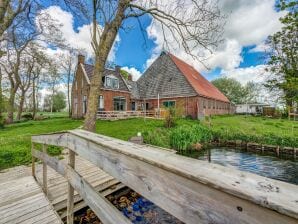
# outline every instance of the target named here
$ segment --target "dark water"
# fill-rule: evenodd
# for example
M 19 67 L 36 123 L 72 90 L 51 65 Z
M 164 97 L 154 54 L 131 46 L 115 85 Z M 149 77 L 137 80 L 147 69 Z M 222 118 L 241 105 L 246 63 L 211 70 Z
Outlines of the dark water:
M 210 162 L 218 164 L 229 167 L 232 167 L 242 171 L 247 171 L 253 173 L 270 178 L 283 181 L 294 184 L 298 185 L 298 160 L 292 160 L 288 159 L 280 158 L 273 156 L 261 154 L 257 154 L 236 149 L 226 148 L 212 148 L 214 149 L 205 150 L 197 157 L 201 160 L 208 160 L 208 150 L 210 153 Z

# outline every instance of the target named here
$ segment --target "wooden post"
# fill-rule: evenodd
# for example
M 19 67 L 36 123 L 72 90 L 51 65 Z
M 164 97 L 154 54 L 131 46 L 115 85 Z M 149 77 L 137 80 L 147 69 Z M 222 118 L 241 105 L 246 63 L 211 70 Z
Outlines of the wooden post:
M 46 195 L 48 195 L 47 180 L 47 165 L 43 160 L 43 190 Z M 42 147 L 42 149 L 43 153 L 47 154 L 47 145 L 43 144 Z
M 32 153 L 31 151 L 32 157 L 32 175 L 34 178 L 35 179 L 36 179 L 35 170 L 35 164 L 36 158 L 34 157 L 32 151 L 33 153 L 34 148 L 34 144 L 32 141 L 31 145 L 32 143 L 31 149 Z
M 74 189 L 70 183 L 68 183 L 68 190 L 67 207 L 67 224 L 73 224 L 73 216 L 74 198 Z M 68 165 L 73 168 L 75 167 L 75 152 L 69 149 L 69 154 Z

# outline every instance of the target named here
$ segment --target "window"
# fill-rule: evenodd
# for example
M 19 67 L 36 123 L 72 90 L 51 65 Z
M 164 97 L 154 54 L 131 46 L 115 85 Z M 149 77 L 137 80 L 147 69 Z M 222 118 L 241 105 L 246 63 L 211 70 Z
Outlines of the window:
M 131 105 L 131 110 L 133 111 L 137 110 L 137 103 L 136 102 L 132 102 Z
M 104 83 L 104 86 L 109 88 L 118 89 L 119 87 L 119 82 L 118 78 L 117 78 L 114 76 L 105 76 L 104 81 L 103 79 Z
M 121 96 L 117 97 L 115 97 L 113 98 L 114 108 L 115 111 L 122 111 L 126 110 L 126 98 Z
M 102 111 L 103 109 L 104 111 L 104 98 L 101 94 L 99 97 L 99 104 L 98 109 Z
M 83 113 L 84 115 L 87 111 L 87 96 L 85 96 L 87 95 L 83 96 Z
M 168 108 L 169 107 L 175 107 L 175 101 L 164 101 L 163 104 L 163 106 Z

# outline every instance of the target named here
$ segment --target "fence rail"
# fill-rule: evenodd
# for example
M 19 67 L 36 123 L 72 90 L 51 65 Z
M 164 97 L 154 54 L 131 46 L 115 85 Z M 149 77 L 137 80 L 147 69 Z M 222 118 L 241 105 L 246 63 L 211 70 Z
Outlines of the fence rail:
M 153 110 L 148 110 L 150 111 L 98 111 L 97 114 L 97 119 L 106 120 L 117 120 L 130 118 L 145 117 L 152 117 L 157 118 L 159 117 L 157 112 Z
M 298 186 L 265 178 L 260 176 L 181 156 L 159 149 L 144 145 L 139 145 L 100 135 L 81 130 L 75 130 L 62 133 L 34 136 L 32 138 L 32 156 L 43 161 L 46 165 L 51 167 L 67 179 L 69 183 L 68 206 L 68 223 L 72 223 L 73 189 L 77 191 L 84 200 L 104 223 L 131 223 L 110 202 L 92 188 L 90 184 L 76 172 L 74 161 L 75 153 L 88 160 L 123 183 L 136 191 L 185 223 L 291 223 L 298 223 Z M 68 164 L 47 155 L 46 150 L 38 151 L 34 148 L 35 144 L 52 145 L 64 147 L 70 150 L 70 158 Z M 46 182 L 47 170 L 44 169 L 44 189 L 46 192 Z M 33 175 L 35 171 L 33 162 L 32 167 Z

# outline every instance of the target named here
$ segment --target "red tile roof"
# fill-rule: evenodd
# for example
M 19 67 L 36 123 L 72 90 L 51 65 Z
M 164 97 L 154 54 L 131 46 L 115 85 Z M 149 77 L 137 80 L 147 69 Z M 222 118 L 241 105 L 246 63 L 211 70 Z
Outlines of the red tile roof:
M 222 93 L 212 84 L 207 80 L 196 70 L 190 65 L 175 56 L 171 54 L 169 54 L 169 55 L 178 68 L 199 95 L 215 99 L 220 101 L 229 102 L 230 102 L 226 96 Z

